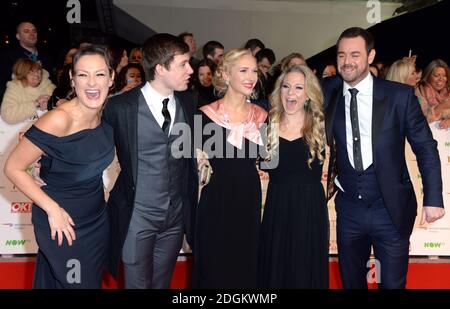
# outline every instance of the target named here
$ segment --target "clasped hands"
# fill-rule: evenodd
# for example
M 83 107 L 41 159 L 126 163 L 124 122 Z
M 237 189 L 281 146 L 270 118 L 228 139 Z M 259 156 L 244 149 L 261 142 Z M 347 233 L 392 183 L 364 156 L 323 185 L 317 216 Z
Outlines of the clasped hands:
M 211 174 L 213 173 L 212 168 L 209 162 L 209 158 L 207 153 L 197 148 L 196 151 L 198 169 L 199 179 L 200 186 L 202 187 L 208 184 L 210 180 Z

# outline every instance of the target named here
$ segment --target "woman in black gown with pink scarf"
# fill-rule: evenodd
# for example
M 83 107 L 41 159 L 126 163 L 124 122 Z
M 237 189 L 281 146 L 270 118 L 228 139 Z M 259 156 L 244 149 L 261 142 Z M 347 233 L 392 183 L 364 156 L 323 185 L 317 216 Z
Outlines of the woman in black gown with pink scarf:
M 256 165 L 258 154 L 258 148 L 263 146 L 260 129 L 268 114 L 255 104 L 249 103 L 248 99 L 257 81 L 257 71 L 256 60 L 248 50 L 236 49 L 227 53 L 217 69 L 213 82 L 216 89 L 225 94 L 223 98 L 201 108 L 203 124 L 203 149 L 208 155 L 213 172 L 210 182 L 202 188 L 197 214 L 196 242 L 194 248 L 194 268 L 192 285 L 196 288 L 257 288 L 257 268 L 258 248 L 261 208 L 261 187 Z M 211 146 L 212 140 L 217 142 Z

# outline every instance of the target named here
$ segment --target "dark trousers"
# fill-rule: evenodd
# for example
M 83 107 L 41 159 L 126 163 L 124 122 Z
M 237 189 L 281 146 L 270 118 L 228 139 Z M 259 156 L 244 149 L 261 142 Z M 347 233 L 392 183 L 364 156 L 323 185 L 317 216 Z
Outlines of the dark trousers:
M 130 289 L 166 289 L 170 287 L 171 280 L 179 252 L 181 248 L 183 237 L 182 211 L 171 212 L 170 209 L 165 219 L 157 219 L 153 218 L 141 210 L 135 208 L 131 220 L 129 230 L 122 251 L 122 259 L 124 264 L 125 282 L 125 288 Z
M 373 246 L 375 258 L 376 274 L 378 274 L 377 280 L 379 288 L 391 289 L 396 288 L 405 288 L 409 253 L 409 239 L 399 234 L 393 223 L 387 210 L 381 198 L 371 203 L 357 201 L 347 198 L 343 192 L 338 191 L 335 201 L 337 216 L 337 238 L 340 270 L 343 286 L 347 289 L 367 289 L 368 279 L 373 278 L 370 269 L 370 262 L 371 246 Z

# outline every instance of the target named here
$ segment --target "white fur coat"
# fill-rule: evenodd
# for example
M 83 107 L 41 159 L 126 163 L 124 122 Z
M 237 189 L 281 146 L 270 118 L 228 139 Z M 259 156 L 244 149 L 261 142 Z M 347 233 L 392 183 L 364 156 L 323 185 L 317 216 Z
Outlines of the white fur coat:
M 47 95 L 51 96 L 56 87 L 49 79 L 49 73 L 44 69 L 42 75 L 42 80 L 38 87 L 35 88 L 31 87 L 26 87 L 18 80 L 14 78 L 8 82 L 1 106 L 1 116 L 4 121 L 11 124 L 22 122 L 36 115 L 37 113 L 37 109 L 35 100 L 42 95 Z

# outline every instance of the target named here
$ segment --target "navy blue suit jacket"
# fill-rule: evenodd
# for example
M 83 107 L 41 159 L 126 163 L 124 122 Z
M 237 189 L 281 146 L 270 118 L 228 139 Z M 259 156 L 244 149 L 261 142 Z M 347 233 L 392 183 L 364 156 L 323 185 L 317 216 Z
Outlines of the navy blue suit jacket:
M 437 144 L 433 138 L 428 123 L 423 115 L 417 98 L 412 87 L 398 83 L 379 79 L 374 77 L 373 82 L 372 144 L 373 158 L 373 165 L 385 205 L 395 226 L 402 235 L 410 237 L 417 212 L 417 202 L 405 160 L 405 138 L 407 138 L 417 158 L 418 166 L 422 177 L 423 191 L 423 205 L 428 206 L 443 207 L 441 168 Z M 323 80 L 322 85 L 325 97 L 325 123 L 327 143 L 330 147 L 330 163 L 334 160 L 334 146 L 333 125 L 337 103 L 344 98 L 342 94 L 343 90 L 343 82 L 341 76 L 337 76 Z M 329 187 L 332 164 L 329 165 L 327 189 Z M 329 198 L 335 192 L 327 192 Z

